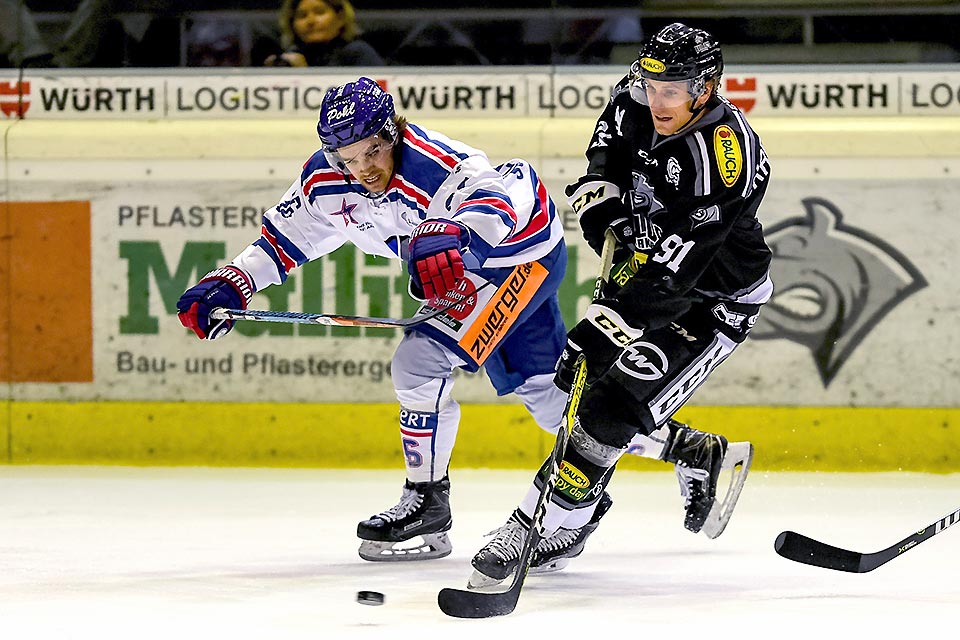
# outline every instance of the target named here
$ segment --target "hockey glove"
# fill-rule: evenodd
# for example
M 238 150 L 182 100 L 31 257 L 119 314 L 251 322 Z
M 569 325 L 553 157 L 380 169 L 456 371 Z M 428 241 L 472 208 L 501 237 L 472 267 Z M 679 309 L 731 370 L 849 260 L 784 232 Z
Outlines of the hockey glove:
M 466 235 L 465 228 L 455 223 L 440 219 L 432 219 L 421 223 L 412 232 L 409 247 L 408 270 L 412 279 L 413 289 L 421 288 L 427 299 L 444 296 L 448 291 L 455 289 L 457 283 L 464 275 L 464 266 L 461 254 L 461 237 Z
M 249 275 L 237 267 L 229 265 L 210 272 L 196 285 L 185 291 L 177 302 L 178 316 L 182 324 L 195 332 L 200 339 L 213 340 L 229 332 L 235 323 L 231 320 L 213 320 L 208 316 L 212 310 L 217 307 L 246 309 L 254 291 L 252 280 Z
M 620 245 L 631 246 L 635 236 L 632 213 L 622 201 L 619 187 L 596 174 L 589 174 L 582 177 L 576 182 L 566 186 L 565 191 L 568 202 L 578 215 L 583 235 L 589 246 L 600 256 L 602 249 L 606 228 L 612 229 Z
M 631 326 L 613 309 L 598 301 L 589 306 L 584 318 L 567 333 L 567 344 L 557 364 L 554 382 L 564 392 L 569 393 L 576 373 L 574 366 L 581 352 L 586 356 L 587 384 L 593 384 L 606 374 L 627 344 L 643 335 L 643 330 Z

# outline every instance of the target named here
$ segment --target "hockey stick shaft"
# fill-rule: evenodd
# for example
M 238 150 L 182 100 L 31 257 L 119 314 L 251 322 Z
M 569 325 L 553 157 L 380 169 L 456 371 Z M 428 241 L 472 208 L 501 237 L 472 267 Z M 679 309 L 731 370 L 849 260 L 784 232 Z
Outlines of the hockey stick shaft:
M 219 307 L 212 310 L 209 316 L 214 319 L 304 324 L 315 324 L 329 326 L 352 327 L 386 327 L 401 328 L 413 326 L 437 317 L 457 305 L 469 299 L 472 295 L 459 299 L 447 297 L 442 300 L 443 306 L 423 306 L 418 314 L 408 318 L 399 319 L 333 314 L 316 314 L 295 312 L 231 309 Z M 488 281 L 475 289 L 478 292 L 493 283 Z
M 860 573 L 872 571 L 960 521 L 960 509 L 905 538 L 896 544 L 878 552 L 864 554 L 832 546 L 792 531 L 784 531 L 775 540 L 775 550 L 782 557 L 805 564 L 841 571 Z
M 585 357 L 581 353 L 574 365 L 575 373 L 564 411 L 564 420 L 558 432 L 554 446 L 546 465 L 548 474 L 544 481 L 535 507 L 531 526 L 524 540 L 514 577 L 509 587 L 502 592 L 484 592 L 447 588 L 442 589 L 438 595 L 438 605 L 446 615 L 461 618 L 484 618 L 509 614 L 515 609 L 535 550 L 544 533 L 543 521 L 550 498 L 559 478 L 560 467 L 579 406 L 580 399 L 585 385 L 587 371 Z M 597 279 L 592 300 L 599 298 L 612 266 L 612 260 L 616 238 L 609 229 L 606 234 L 601 256 L 600 274 Z

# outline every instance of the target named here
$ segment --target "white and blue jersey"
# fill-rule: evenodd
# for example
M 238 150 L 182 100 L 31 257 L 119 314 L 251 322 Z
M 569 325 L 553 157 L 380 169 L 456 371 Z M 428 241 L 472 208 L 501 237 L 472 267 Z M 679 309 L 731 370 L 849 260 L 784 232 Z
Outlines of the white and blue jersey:
M 514 160 L 494 168 L 481 151 L 409 123 L 403 132 L 395 173 L 384 193 L 373 198 L 360 183 L 331 166 L 322 151 L 317 151 L 305 164 L 299 178 L 289 188 L 280 202 L 263 215 L 262 236 L 233 261 L 251 275 L 258 291 L 269 284 L 281 284 L 293 268 L 330 253 L 349 241 L 366 254 L 405 259 L 407 241 L 414 227 L 428 218 L 444 218 L 458 223 L 469 231 L 462 254 L 467 268 L 510 267 L 543 258 L 562 241 L 563 230 L 554 205 L 532 167 L 522 160 Z
M 469 308 L 423 323 L 416 328 L 455 352 L 470 370 L 477 370 L 501 344 L 506 348 L 506 336 L 514 333 L 546 299 L 555 297 L 566 263 L 562 225 L 553 202 L 533 168 L 525 160 L 515 159 L 494 168 L 482 151 L 408 123 L 399 139 L 394 173 L 384 193 L 374 196 L 353 178 L 332 166 L 321 150 L 312 155 L 281 201 L 263 215 L 261 236 L 232 262 L 250 275 L 257 290 L 284 282 L 293 268 L 332 252 L 349 241 L 366 254 L 406 260 L 409 235 L 418 224 L 433 217 L 455 221 L 468 231 L 461 254 L 467 270 L 465 288 L 480 287 L 487 281 L 495 284 L 480 292 Z M 489 313 L 499 313 L 501 306 L 488 312 L 486 308 L 510 293 L 498 290 L 509 279 L 524 280 L 526 299 L 493 330 L 469 331 L 473 325 L 489 321 Z M 559 355 L 553 341 L 533 363 L 539 373 L 551 372 Z M 488 370 L 499 393 L 509 393 L 516 384 L 516 375 L 507 382 L 495 373 L 497 365 L 491 362 Z M 530 274 L 513 274 L 518 265 L 537 265 Z M 557 311 L 552 334 L 565 334 Z

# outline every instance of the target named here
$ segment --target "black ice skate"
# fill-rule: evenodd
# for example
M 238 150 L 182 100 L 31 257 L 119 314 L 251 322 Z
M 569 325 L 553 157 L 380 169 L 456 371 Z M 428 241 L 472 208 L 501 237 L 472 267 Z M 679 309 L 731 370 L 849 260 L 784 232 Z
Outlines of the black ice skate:
M 599 525 L 599 521 L 614 503 L 608 493 L 604 491 L 599 500 L 593 515 L 588 523 L 582 527 L 573 529 L 561 528 L 552 535 L 540 541 L 534 553 L 528 574 L 540 574 L 558 571 L 566 567 L 571 559 L 577 557 L 582 553 L 587 539 Z
M 489 587 L 499 584 L 516 570 L 523 544 L 530 527 L 530 520 L 516 509 L 503 526 L 491 533 L 493 537 L 474 557 L 471 563 L 475 570 L 468 581 L 468 588 L 474 589 Z
M 357 535 L 362 540 L 358 554 L 367 561 L 401 561 L 424 560 L 444 557 L 451 553 L 452 547 L 446 532 L 453 526 L 449 503 L 450 483 L 446 477 L 436 482 L 413 483 L 406 480 L 399 504 L 358 524 Z M 423 543 L 402 547 L 397 545 L 419 536 Z
M 731 516 L 752 463 L 753 447 L 750 442 L 739 442 L 729 443 L 725 437 L 699 431 L 670 419 L 671 440 L 664 456 L 665 461 L 674 463 L 682 495 L 685 499 L 685 527 L 694 533 L 702 531 L 710 538 L 716 538 L 723 532 Z M 718 501 L 717 488 L 722 471 L 731 471 L 730 483 L 724 495 Z

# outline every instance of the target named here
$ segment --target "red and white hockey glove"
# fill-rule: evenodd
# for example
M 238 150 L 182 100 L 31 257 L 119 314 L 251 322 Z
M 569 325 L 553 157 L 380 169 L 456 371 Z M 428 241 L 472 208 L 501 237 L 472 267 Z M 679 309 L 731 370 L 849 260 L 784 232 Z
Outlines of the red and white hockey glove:
M 409 244 L 408 270 L 415 286 L 422 289 L 427 299 L 444 296 L 447 292 L 456 288 L 457 283 L 464 275 L 464 266 L 461 254 L 461 237 L 466 234 L 466 230 L 458 224 L 443 219 L 432 219 L 423 222 L 414 229 Z

